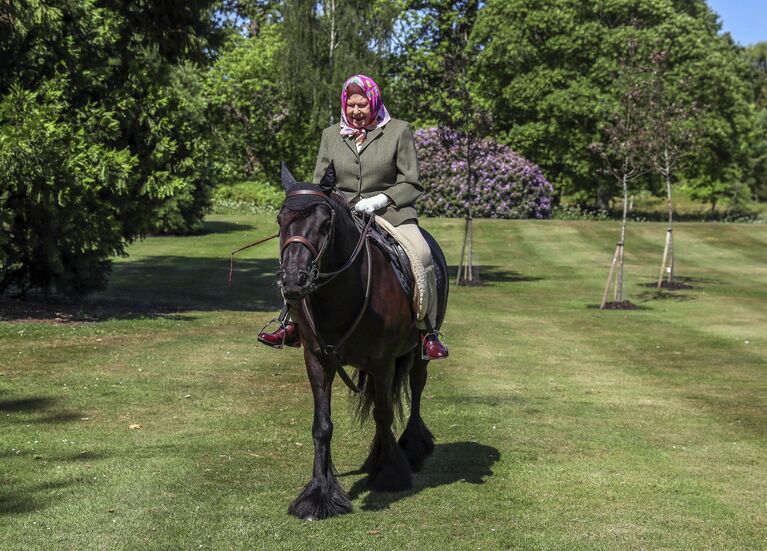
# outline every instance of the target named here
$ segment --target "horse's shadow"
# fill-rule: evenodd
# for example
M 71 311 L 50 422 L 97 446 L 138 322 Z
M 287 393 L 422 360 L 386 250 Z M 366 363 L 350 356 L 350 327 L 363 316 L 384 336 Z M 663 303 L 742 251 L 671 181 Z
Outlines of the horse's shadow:
M 385 492 L 371 492 L 367 487 L 367 476 L 355 482 L 348 493 L 352 501 L 365 494 L 360 508 L 365 511 L 386 510 L 391 504 L 427 489 L 451 484 L 462 481 L 473 484 L 484 484 L 486 477 L 493 476 L 492 467 L 500 458 L 501 454 L 496 448 L 474 442 L 456 442 L 436 445 L 432 456 L 427 459 L 422 470 L 413 476 L 413 488 L 407 491 L 391 493 Z M 338 476 L 360 474 L 360 471 L 352 471 Z

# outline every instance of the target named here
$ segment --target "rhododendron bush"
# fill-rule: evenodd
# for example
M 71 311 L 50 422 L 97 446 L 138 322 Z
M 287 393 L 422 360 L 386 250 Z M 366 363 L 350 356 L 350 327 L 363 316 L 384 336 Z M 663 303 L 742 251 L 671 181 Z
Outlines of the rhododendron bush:
M 467 190 L 466 134 L 441 128 L 417 129 L 415 137 L 419 160 L 420 176 L 425 192 L 418 202 L 418 207 L 421 214 L 429 216 L 464 217 L 470 202 L 473 217 L 500 218 L 549 218 L 553 188 L 538 166 L 517 154 L 507 146 L 488 140 L 472 140 L 472 190 Z

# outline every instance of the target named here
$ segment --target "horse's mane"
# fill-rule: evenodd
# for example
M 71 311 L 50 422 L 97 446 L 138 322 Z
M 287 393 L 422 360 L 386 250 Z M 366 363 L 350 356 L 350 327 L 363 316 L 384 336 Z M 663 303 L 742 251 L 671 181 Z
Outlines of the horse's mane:
M 334 189 L 330 196 L 331 201 L 332 201 L 339 207 L 344 210 L 351 212 L 351 207 L 347 199 L 344 194 Z

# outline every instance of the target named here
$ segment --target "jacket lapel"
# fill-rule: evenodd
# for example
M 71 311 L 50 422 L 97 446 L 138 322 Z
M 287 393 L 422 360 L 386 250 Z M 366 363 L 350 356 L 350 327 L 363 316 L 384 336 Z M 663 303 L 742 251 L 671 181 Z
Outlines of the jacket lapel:
M 359 157 L 356 147 L 356 143 L 354 139 L 354 138 L 349 137 L 345 136 L 341 136 L 341 139 L 344 143 L 349 149 L 355 157 Z
M 361 155 L 369 145 L 372 142 L 383 134 L 384 127 L 376 127 L 368 132 L 365 142 L 364 141 L 362 147 L 360 150 L 359 155 Z

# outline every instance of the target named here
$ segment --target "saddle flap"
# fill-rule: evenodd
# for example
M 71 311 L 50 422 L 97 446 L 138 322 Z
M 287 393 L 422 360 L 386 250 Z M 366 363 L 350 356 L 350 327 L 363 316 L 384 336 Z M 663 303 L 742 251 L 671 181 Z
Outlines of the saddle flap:
M 414 298 L 415 284 L 415 279 L 411 265 L 410 259 L 401 244 L 389 233 L 382 228 L 378 223 L 378 217 L 370 229 L 369 234 L 372 239 L 374 244 L 382 251 L 389 261 L 396 276 L 405 294 L 412 303 Z M 361 219 L 355 218 L 357 225 L 364 224 Z

